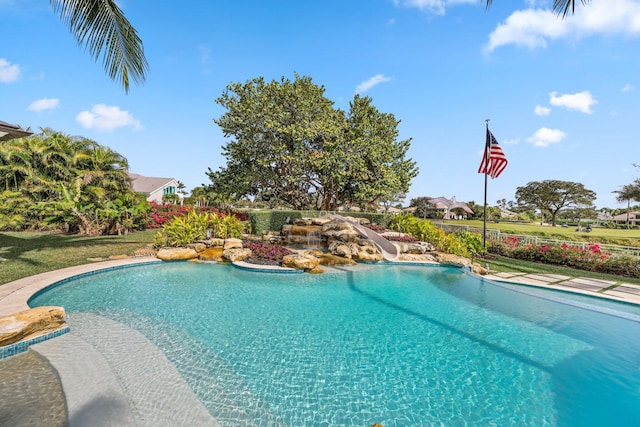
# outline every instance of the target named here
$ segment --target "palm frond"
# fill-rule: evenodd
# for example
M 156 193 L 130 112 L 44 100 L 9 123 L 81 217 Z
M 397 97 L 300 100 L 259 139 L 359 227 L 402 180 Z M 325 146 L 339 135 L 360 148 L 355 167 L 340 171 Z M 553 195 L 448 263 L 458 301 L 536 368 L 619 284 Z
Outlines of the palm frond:
M 120 82 L 127 94 L 131 80 L 137 84 L 142 84 L 146 79 L 148 65 L 144 52 L 143 44 L 135 29 L 127 19 L 114 0 L 50 0 L 51 5 L 64 24 L 68 26 L 72 34 L 80 45 L 88 49 L 92 59 L 97 60 L 102 56 L 104 69 L 112 80 Z
M 573 14 L 575 13 L 575 6 L 576 0 L 554 0 L 553 7 L 554 12 L 560 15 L 564 18 L 570 13 Z M 486 8 L 489 9 L 492 3 L 492 0 L 486 0 Z M 592 0 L 580 0 L 584 6 Z

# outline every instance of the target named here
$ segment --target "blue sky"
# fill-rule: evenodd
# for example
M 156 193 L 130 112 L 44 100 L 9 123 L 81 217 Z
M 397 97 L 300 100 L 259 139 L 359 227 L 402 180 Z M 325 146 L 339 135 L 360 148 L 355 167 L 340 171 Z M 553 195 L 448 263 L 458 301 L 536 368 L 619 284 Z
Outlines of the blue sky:
M 123 0 L 119 3 L 143 40 L 150 69 L 146 83 L 125 93 L 77 44 L 45 0 L 0 0 L 0 120 L 37 130 L 44 127 L 90 138 L 123 154 L 129 160 L 131 171 L 148 176 L 174 177 L 190 188 L 209 182 L 205 172 L 226 164 L 221 152 L 225 139 L 212 120 L 225 111 L 214 102 L 228 84 L 262 76 L 266 79 L 293 78 L 294 72 L 311 77 L 338 107 L 345 110 L 356 92 L 372 97 L 375 107 L 400 119 L 400 138 L 413 138 L 409 155 L 421 168 L 406 197 L 452 197 L 481 204 L 484 196 L 484 176 L 477 173 L 485 140 L 485 118 L 510 162 L 501 176 L 488 182 L 488 201 L 491 206 L 499 199 L 515 200 L 515 189 L 532 181 L 552 179 L 580 182 L 597 193 L 596 207 L 623 207 L 612 192 L 640 177 L 638 139 L 640 135 L 640 0 L 594 0 L 563 21 L 550 11 L 551 1 L 495 0 L 489 12 L 480 0 L 390 0 L 166 1 Z

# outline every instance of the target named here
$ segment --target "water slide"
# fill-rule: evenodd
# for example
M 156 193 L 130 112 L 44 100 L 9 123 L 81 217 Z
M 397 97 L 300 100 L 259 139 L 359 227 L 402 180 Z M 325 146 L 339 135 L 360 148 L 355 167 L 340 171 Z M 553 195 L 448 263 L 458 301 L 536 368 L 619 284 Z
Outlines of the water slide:
M 332 219 L 348 223 L 354 227 L 363 235 L 373 242 L 377 248 L 381 251 L 383 258 L 388 261 L 393 261 L 397 259 L 399 254 L 398 247 L 379 234 L 372 230 L 342 216 L 333 214 L 329 214 L 328 217 Z

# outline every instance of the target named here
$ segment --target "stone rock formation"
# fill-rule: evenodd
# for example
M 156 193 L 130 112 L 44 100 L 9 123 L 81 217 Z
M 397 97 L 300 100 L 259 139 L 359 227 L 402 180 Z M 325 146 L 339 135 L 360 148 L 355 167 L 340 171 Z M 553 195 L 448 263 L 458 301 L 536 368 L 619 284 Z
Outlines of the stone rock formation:
M 44 307 L 37 307 L 9 315 L 0 317 L 0 346 L 4 346 L 35 337 L 61 328 L 65 326 L 65 312 L 63 307 L 46 306 Z
M 310 271 L 318 267 L 319 261 L 316 257 L 310 254 L 292 254 L 290 255 L 285 255 L 282 262 L 285 267 L 287 267 L 306 271 Z
M 198 257 L 198 252 L 192 248 L 177 247 L 175 248 L 163 248 L 157 251 L 156 257 L 164 261 L 183 260 L 193 259 Z
M 218 262 L 223 261 L 223 247 L 211 247 L 206 249 L 203 251 L 198 253 L 199 260 L 204 261 L 210 261 L 208 262 L 214 261 Z
M 241 248 L 224 249 L 222 253 L 223 259 L 233 262 L 241 261 L 247 258 L 252 255 L 251 249 L 239 247 Z

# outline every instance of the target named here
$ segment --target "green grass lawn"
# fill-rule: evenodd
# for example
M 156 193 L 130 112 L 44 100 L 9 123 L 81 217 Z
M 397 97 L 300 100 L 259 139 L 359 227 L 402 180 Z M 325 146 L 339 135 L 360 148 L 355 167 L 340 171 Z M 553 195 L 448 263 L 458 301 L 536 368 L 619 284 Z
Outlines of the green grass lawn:
M 156 230 L 149 230 L 142 232 L 134 233 L 124 236 L 81 237 L 72 235 L 22 232 L 0 232 L 0 257 L 7 259 L 0 262 L 0 284 L 44 272 L 91 262 L 87 258 L 102 258 L 114 255 L 133 255 L 135 250 L 143 248 L 152 242 Z
M 618 245 L 640 247 L 640 230 L 616 229 L 594 227 L 591 232 L 577 232 L 575 226 L 569 227 L 542 225 L 539 223 L 520 223 L 504 221 L 497 222 L 487 221 L 487 229 L 499 230 L 502 233 L 539 236 L 561 240 L 581 241 L 597 243 L 618 244 Z M 466 220 L 462 221 L 448 220 L 442 223 L 448 224 L 473 227 L 483 229 L 483 220 Z

